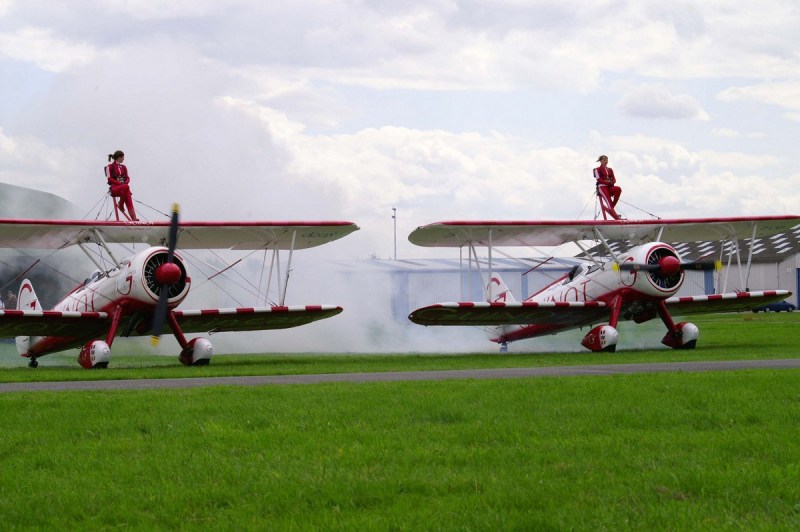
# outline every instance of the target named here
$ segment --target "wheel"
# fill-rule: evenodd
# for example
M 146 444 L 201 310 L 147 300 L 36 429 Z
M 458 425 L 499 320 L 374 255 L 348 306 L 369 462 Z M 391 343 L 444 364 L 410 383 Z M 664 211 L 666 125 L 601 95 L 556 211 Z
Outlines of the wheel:
M 28 366 L 31 368 L 37 368 L 38 366 L 38 361 L 34 358 L 33 358 L 29 361 Z
M 508 351 L 508 344 L 504 342 L 503 344 L 502 342 L 500 349 L 500 353 L 507 353 Z

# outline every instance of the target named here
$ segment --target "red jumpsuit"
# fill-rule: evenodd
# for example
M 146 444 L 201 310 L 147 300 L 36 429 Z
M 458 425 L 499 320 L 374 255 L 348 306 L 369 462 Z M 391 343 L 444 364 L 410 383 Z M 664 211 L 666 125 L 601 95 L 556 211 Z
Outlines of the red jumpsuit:
M 130 191 L 129 184 L 130 179 L 128 175 L 126 165 L 113 162 L 106 167 L 106 173 L 107 179 L 110 189 L 111 196 L 120 198 L 118 206 L 121 211 L 125 214 L 125 207 L 127 207 L 129 216 L 132 221 L 137 221 L 132 199 L 132 195 Z
M 603 196 L 601 199 L 601 208 L 615 219 L 620 219 L 614 208 L 618 202 L 621 194 L 621 188 L 615 185 L 616 181 L 614 174 L 613 169 L 604 165 L 594 169 L 594 174 L 597 184 L 597 192 Z M 603 198 L 605 201 L 605 206 L 603 203 Z

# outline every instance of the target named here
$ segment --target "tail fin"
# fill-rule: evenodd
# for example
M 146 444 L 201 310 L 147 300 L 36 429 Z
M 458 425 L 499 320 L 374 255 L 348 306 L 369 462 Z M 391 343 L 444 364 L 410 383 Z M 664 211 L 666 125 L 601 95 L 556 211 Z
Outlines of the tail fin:
M 27 278 L 21 283 L 17 301 L 17 310 L 42 310 L 40 303 L 31 283 Z
M 488 299 L 489 303 L 500 302 L 515 302 L 516 300 L 499 274 L 494 273 L 487 287 Z
M 20 285 L 16 306 L 16 310 L 43 310 L 30 281 L 26 278 Z M 28 356 L 28 352 L 30 347 L 33 342 L 30 336 L 18 336 L 15 340 L 17 351 L 22 356 Z

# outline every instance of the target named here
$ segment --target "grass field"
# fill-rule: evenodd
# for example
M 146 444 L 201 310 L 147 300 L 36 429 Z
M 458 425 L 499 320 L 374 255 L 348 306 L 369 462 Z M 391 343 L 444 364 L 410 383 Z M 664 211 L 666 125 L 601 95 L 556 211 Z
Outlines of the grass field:
M 514 352 L 504 355 L 498 354 L 496 345 L 486 341 L 486 352 L 461 355 L 411 354 L 393 355 L 359 354 L 293 354 L 215 355 L 209 367 L 186 368 L 180 365 L 176 356 L 113 356 L 108 370 L 86 371 L 77 364 L 77 350 L 42 357 L 36 371 L 27 367 L 27 360 L 18 356 L 10 343 L 0 353 L 0 382 L 52 381 L 147 378 L 173 378 L 203 376 L 268 375 L 481 368 L 492 367 L 531 367 L 569 365 L 745 359 L 754 358 L 800 358 L 800 312 L 790 313 L 754 314 L 750 313 L 695 316 L 691 320 L 700 327 L 701 335 L 696 351 L 676 351 L 660 345 L 659 341 L 665 332 L 659 319 L 639 326 L 627 321 L 620 324 L 620 344 L 617 353 L 564 352 L 524 352 L 525 347 L 536 347 L 536 339 L 513 344 Z M 586 331 L 571 331 L 557 336 L 562 339 L 564 348 L 573 351 Z M 643 343 L 651 348 L 630 348 L 625 343 Z
M 0 522 L 5 529 L 196 528 L 233 529 L 692 529 L 799 529 L 800 521 L 800 370 L 754 370 L 737 372 L 654 374 L 500 380 L 238 387 L 148 391 L 0 393 Z M 175 370 L 186 377 L 215 370 L 227 374 L 310 373 L 332 371 L 361 371 L 648 361 L 799 357 L 798 318 L 781 314 L 747 319 L 742 314 L 703 319 L 701 348 L 686 353 L 667 350 L 625 351 L 612 355 L 570 354 L 431 356 L 320 356 L 217 357 L 208 368 L 173 368 L 174 358 L 120 361 L 121 368 L 93 373 L 58 365 L 38 368 L 0 369 L 4 381 L 19 380 L 18 373 L 60 379 L 66 374 L 96 378 L 142 371 L 162 378 Z

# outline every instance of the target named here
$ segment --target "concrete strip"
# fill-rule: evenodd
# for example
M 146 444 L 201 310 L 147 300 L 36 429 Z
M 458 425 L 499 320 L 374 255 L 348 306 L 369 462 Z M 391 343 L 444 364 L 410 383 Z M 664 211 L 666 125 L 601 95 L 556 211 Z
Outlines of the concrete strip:
M 497 379 L 597 375 L 673 372 L 729 371 L 748 369 L 800 369 L 800 359 L 768 360 L 703 361 L 691 362 L 590 365 L 523 368 L 504 368 L 457 370 L 355 373 L 300 375 L 255 376 L 118 380 L 45 382 L 0 383 L 0 393 L 40 391 L 73 391 L 156 389 L 171 389 L 216 386 L 250 386 L 324 383 L 329 382 L 348 382 L 357 383 L 374 382 L 433 381 L 467 379 Z

